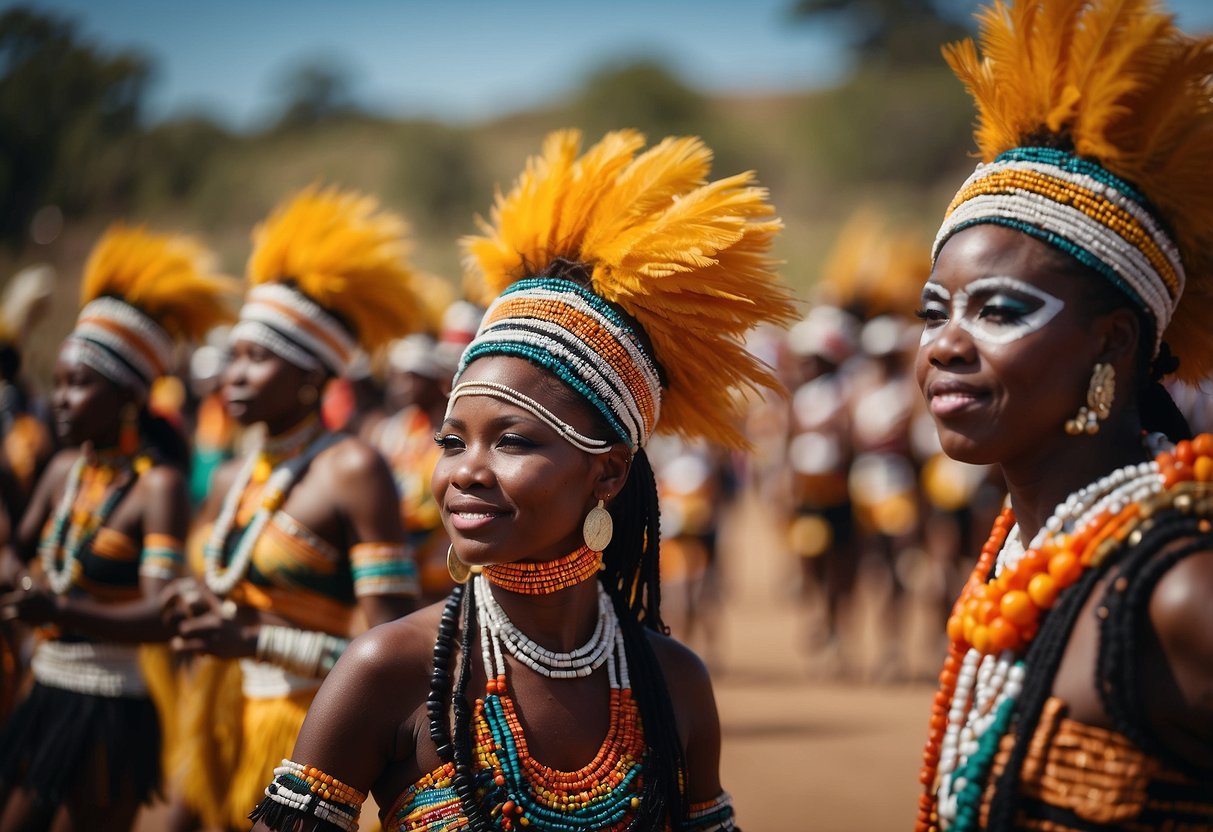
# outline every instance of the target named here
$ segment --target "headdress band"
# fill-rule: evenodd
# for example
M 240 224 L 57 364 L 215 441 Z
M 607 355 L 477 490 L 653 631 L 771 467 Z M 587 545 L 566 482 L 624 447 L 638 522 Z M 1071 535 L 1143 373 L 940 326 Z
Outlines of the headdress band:
M 1144 197 L 1135 188 L 1095 163 L 1053 148 L 1016 148 L 1000 154 L 992 163 L 979 165 L 955 196 L 935 240 L 932 257 L 936 259 L 945 242 L 958 231 L 979 224 L 997 224 L 1011 227 L 1059 248 L 1109 280 L 1128 295 L 1155 322 L 1155 354 L 1184 290 L 1185 274 L 1178 248 Z
M 324 368 L 336 375 L 344 374 L 355 353 L 356 341 L 336 319 L 308 297 L 287 285 L 279 283 L 266 283 L 252 287 L 241 310 L 239 323 L 231 331 L 230 341 L 249 340 L 262 346 L 304 370 Z
M 114 382 L 141 394 L 146 394 L 152 382 L 166 371 L 172 360 L 174 343 L 167 332 L 151 318 L 133 306 L 117 298 L 105 296 L 91 301 L 81 309 L 76 325 L 65 343 L 66 354 L 92 368 Z
M 652 359 L 646 353 L 632 325 L 603 299 L 573 281 L 551 278 L 531 278 L 517 282 L 505 290 L 489 308 L 475 338 L 463 353 L 456 380 L 474 359 L 488 355 L 510 355 L 524 358 L 552 372 L 594 407 L 623 441 L 634 451 L 645 446 L 655 427 L 660 413 L 661 391 L 660 375 Z

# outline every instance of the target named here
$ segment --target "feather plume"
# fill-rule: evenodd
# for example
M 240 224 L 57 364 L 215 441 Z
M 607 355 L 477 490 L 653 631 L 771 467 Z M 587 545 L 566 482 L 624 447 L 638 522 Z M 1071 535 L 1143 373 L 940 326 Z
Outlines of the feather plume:
M 143 311 L 176 339 L 199 341 L 210 329 L 233 320 L 240 282 L 214 272 L 212 256 L 199 242 L 188 236 L 153 233 L 142 227 L 131 228 L 116 223 L 108 229 L 95 245 L 85 265 L 81 290 L 82 305 L 102 296 L 116 297 Z
M 400 216 L 381 209 L 374 198 L 350 191 L 310 186 L 277 207 L 267 220 L 253 230 L 254 249 L 246 270 L 251 285 L 273 282 L 288 283 L 351 327 L 362 348 L 370 354 L 397 337 L 426 328 L 426 314 L 418 296 L 412 270 L 407 263 L 406 224 Z
M 975 137 L 984 162 L 1011 148 L 1046 144 L 1066 148 L 1099 164 L 1141 190 L 1174 235 L 1187 273 L 1185 293 L 1164 336 L 1181 362 L 1178 377 L 1191 382 L 1213 374 L 1213 331 L 1206 319 L 1213 288 L 1213 37 L 1192 38 L 1180 32 L 1156 0 L 998 0 L 979 14 L 981 55 L 971 39 L 944 47 L 945 58 L 976 100 L 979 116 Z
M 563 258 L 592 267 L 592 290 L 636 319 L 648 335 L 667 381 L 658 431 L 705 437 L 732 446 L 745 445 L 737 426 L 740 413 L 739 389 L 780 388 L 772 372 L 745 348 L 745 334 L 760 323 L 786 324 L 795 316 L 789 289 L 779 282 L 768 250 L 782 224 L 750 172 L 708 183 L 712 152 L 697 138 L 668 138 L 641 154 L 645 137 L 632 130 L 612 131 L 580 157 L 581 133 L 569 130 L 549 134 L 539 156 L 531 158 L 509 195 L 498 194 L 489 222 L 479 221 L 480 235 L 463 239 L 469 273 L 494 296 L 519 279 L 542 272 L 554 259 Z

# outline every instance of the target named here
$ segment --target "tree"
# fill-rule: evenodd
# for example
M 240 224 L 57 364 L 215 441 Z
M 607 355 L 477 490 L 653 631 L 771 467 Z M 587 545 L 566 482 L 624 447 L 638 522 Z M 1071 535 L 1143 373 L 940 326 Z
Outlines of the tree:
M 941 0 L 795 0 L 791 10 L 793 20 L 808 22 L 824 21 L 841 24 L 861 62 L 869 66 L 874 64 L 896 69 L 931 66 L 941 63 L 939 48 L 942 44 L 963 38 L 970 32 L 959 20 L 959 12 L 976 4 L 959 0 L 946 3 Z
M 283 85 L 286 103 L 275 129 L 282 130 L 308 128 L 328 120 L 360 114 L 361 110 L 355 102 L 353 74 L 349 68 L 336 60 L 324 59 L 312 59 L 297 66 L 286 76 Z
M 140 106 L 151 75 L 151 65 L 142 55 L 127 51 L 109 55 L 78 39 L 73 23 L 20 6 L 0 14 L 0 240 L 20 248 L 32 214 L 49 201 L 59 203 L 66 214 L 78 212 L 98 201 L 123 200 L 130 192 L 135 172 L 133 145 L 139 133 Z

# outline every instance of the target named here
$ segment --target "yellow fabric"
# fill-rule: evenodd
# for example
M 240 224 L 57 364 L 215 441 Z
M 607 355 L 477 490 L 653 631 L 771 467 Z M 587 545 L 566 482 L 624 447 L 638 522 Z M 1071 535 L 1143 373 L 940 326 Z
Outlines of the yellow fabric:
M 180 694 L 177 699 L 178 719 L 171 747 L 165 747 L 170 761 L 168 781 L 184 802 L 208 827 L 225 826 L 225 796 L 229 793 L 232 776 L 241 753 L 244 734 L 242 676 L 238 662 L 210 657 L 201 657 L 181 673 Z
M 174 770 L 174 750 L 180 743 L 181 713 L 178 707 L 179 684 L 177 664 L 172 651 L 167 644 L 149 644 L 140 645 L 139 656 L 140 666 L 150 698 L 157 709 L 161 730 L 161 769 L 168 780 Z
M 980 56 L 971 38 L 944 48 L 944 56 L 975 99 L 980 116 L 975 136 L 985 162 L 1012 148 L 1041 145 L 1052 135 L 1072 144 L 1077 155 L 1097 161 L 1108 170 L 1140 189 L 1169 227 L 1179 247 L 1186 274 L 1185 294 L 1164 336 L 1181 361 L 1178 377 L 1191 381 L 1213 374 L 1213 329 L 1207 325 L 1207 310 L 1213 302 L 1213 111 L 1213 35 L 1193 39 L 1180 32 L 1156 0 L 999 0 L 981 12 Z
M 289 696 L 273 699 L 244 699 L 242 721 L 245 741 L 225 796 L 224 817 L 227 826 L 239 829 L 248 825 L 248 815 L 264 796 L 265 787 L 273 778 L 273 770 L 285 758 L 292 758 L 292 750 L 308 709 L 315 695 L 315 690 L 297 692 Z

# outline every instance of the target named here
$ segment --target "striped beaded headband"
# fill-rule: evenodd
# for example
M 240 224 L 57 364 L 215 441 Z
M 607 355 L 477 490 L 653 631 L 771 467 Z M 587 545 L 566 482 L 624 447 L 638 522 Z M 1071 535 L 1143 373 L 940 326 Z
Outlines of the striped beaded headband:
M 240 319 L 231 332 L 230 341 L 247 340 L 258 344 L 304 370 L 325 369 L 336 375 L 344 375 L 356 351 L 356 341 L 340 323 L 322 307 L 292 287 L 279 283 L 264 283 L 251 288 L 241 310 Z
M 456 382 L 470 363 L 481 356 L 506 355 L 521 357 L 553 373 L 596 409 L 620 439 L 626 442 L 633 451 L 644 447 L 656 426 L 660 414 L 661 392 L 660 376 L 654 361 L 648 356 L 633 326 L 601 297 L 574 282 L 556 278 L 528 278 L 511 285 L 489 306 L 475 338 L 464 352 L 455 378 Z
M 954 197 L 933 246 L 933 261 L 952 234 L 977 224 L 996 224 L 1014 228 L 1064 251 L 1110 280 L 1155 321 L 1156 354 L 1184 289 L 1185 275 L 1179 249 L 1142 193 L 1098 164 L 1058 149 L 1028 147 L 1005 151 L 989 164 L 980 164 Z
M 148 315 L 118 298 L 104 296 L 92 300 L 82 308 L 75 327 L 64 343 L 64 358 L 86 364 L 107 378 L 142 395 L 147 393 L 152 382 L 166 371 L 172 361 L 174 342 L 165 330 Z

